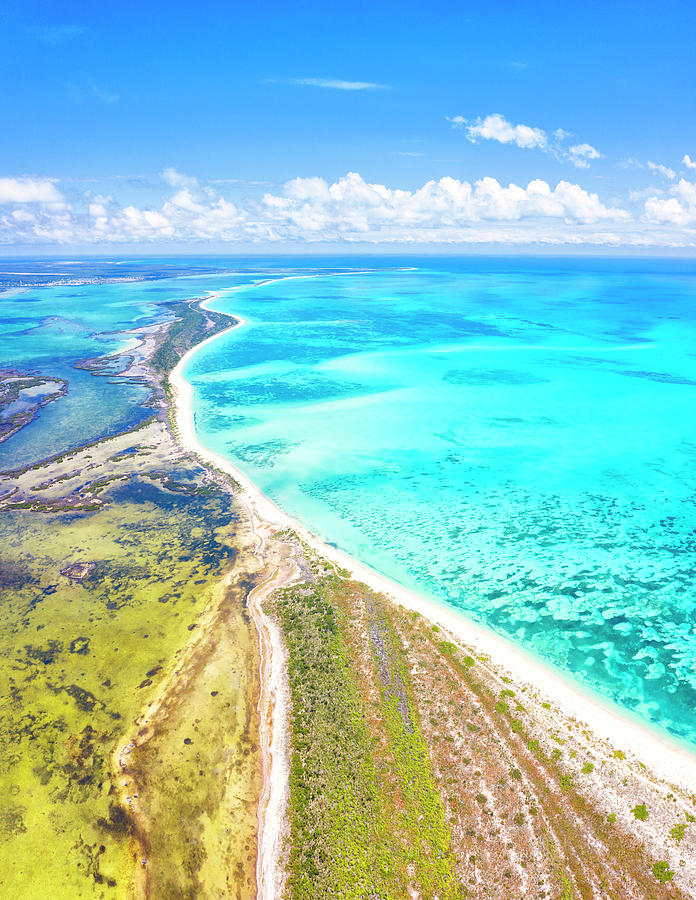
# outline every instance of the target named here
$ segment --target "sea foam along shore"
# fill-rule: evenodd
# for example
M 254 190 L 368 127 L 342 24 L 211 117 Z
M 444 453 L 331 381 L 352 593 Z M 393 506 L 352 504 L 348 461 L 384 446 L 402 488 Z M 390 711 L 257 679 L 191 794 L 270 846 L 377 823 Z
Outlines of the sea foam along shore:
M 680 786 L 690 793 L 696 792 L 696 752 L 641 722 L 609 701 L 592 693 L 507 639 L 470 620 L 455 610 L 403 587 L 336 548 L 327 545 L 284 512 L 241 471 L 228 460 L 204 447 L 197 439 L 194 424 L 193 389 L 183 376 L 183 370 L 191 357 L 204 344 L 200 344 L 187 352 L 169 377 L 175 396 L 177 430 L 182 443 L 204 461 L 230 475 L 241 487 L 243 500 L 258 522 L 267 524 L 265 530 L 291 528 L 315 551 L 351 573 L 355 578 L 404 607 L 415 610 L 432 622 L 446 629 L 456 638 L 491 658 L 493 665 L 501 668 L 518 683 L 526 684 L 582 723 L 595 737 L 617 748 L 628 749 L 662 781 Z M 236 316 L 237 322 L 232 328 L 242 327 L 245 323 Z M 284 766 L 279 766 L 278 779 L 283 778 Z M 285 788 L 278 783 L 278 796 Z M 275 771 L 269 777 L 276 779 Z

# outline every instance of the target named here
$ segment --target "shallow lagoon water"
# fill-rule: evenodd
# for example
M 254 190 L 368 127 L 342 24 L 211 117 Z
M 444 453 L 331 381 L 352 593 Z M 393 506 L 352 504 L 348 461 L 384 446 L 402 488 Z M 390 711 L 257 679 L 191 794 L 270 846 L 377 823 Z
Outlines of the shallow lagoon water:
M 126 351 L 135 341 L 129 330 L 169 320 L 168 303 L 203 296 L 211 291 L 259 282 L 267 278 L 295 274 L 301 264 L 304 271 L 313 270 L 317 261 L 292 258 L 292 266 L 277 260 L 258 259 L 225 261 L 209 257 L 192 257 L 179 260 L 157 259 L 108 264 L 90 259 L 57 265 L 61 269 L 72 269 L 74 277 L 88 278 L 98 274 L 113 276 L 125 267 L 128 275 L 160 276 L 175 265 L 179 272 L 189 270 L 192 274 L 129 282 L 49 286 L 0 291 L 0 368 L 13 368 L 67 379 L 68 394 L 40 410 L 37 419 L 0 446 L 0 471 L 28 465 L 139 424 L 153 412 L 146 404 L 150 389 L 127 379 L 115 379 L 78 368 L 74 364 L 90 358 Z M 0 265 L 0 285 L 2 281 L 2 270 L 47 269 L 45 260 Z M 334 267 L 329 259 L 321 269 L 331 271 Z M 214 267 L 217 273 L 200 274 Z
M 184 372 L 195 388 L 196 427 L 200 441 L 237 464 L 274 500 L 313 531 L 405 585 L 454 606 L 512 638 L 597 691 L 692 743 L 696 740 L 696 270 L 692 264 L 669 261 L 430 261 L 415 270 L 288 280 L 230 292 L 213 307 L 244 317 L 245 326 L 217 339 L 195 354 Z
M 204 294 L 212 288 L 210 279 L 204 277 L 110 284 L 89 284 L 15 290 L 0 293 L 0 367 L 18 369 L 63 378 L 68 381 L 68 393 L 63 398 L 44 407 L 36 420 L 0 446 L 0 471 L 30 464 L 138 424 L 152 413 L 145 403 L 149 395 L 148 387 L 125 379 L 114 379 L 75 367 L 75 363 L 86 359 L 126 350 L 135 342 L 128 330 L 167 320 L 171 316 L 166 305 L 170 301 Z M 238 283 L 239 277 L 219 278 L 226 285 Z

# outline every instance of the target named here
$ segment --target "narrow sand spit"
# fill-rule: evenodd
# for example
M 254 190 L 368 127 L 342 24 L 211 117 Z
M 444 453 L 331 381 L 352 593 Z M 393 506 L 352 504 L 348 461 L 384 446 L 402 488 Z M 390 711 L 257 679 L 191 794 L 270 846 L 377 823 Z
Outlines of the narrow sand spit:
M 247 476 L 226 459 L 202 446 L 194 435 L 193 388 L 182 375 L 185 365 L 195 352 L 215 335 L 187 352 L 170 375 L 170 383 L 174 389 L 176 425 L 180 442 L 206 463 L 230 475 L 241 487 L 240 496 L 252 515 L 256 532 L 260 539 L 259 553 L 265 550 L 265 540 L 260 537 L 279 529 L 291 528 L 315 551 L 350 572 L 352 576 L 406 608 L 413 609 L 449 631 L 454 637 L 488 655 L 496 666 L 503 667 L 516 682 L 527 684 L 581 722 L 599 739 L 621 748 L 629 748 L 663 783 L 679 785 L 691 793 L 696 789 L 696 755 L 677 741 L 650 728 L 610 702 L 593 694 L 511 642 L 442 604 L 406 589 L 339 550 L 324 543 L 285 513 L 253 484 Z M 270 817 L 278 815 L 284 804 L 286 769 L 279 764 L 282 756 L 275 756 L 269 749 L 269 795 L 263 799 L 260 814 L 264 836 L 260 841 L 258 871 L 264 873 L 265 897 L 273 897 L 272 880 L 283 876 L 277 872 L 280 846 L 270 829 Z M 270 673 L 276 684 L 269 685 L 266 699 L 271 747 L 278 748 L 276 733 L 287 726 L 287 708 L 278 708 L 279 687 L 283 679 L 281 665 L 271 667 Z M 282 640 L 275 627 L 260 611 L 265 620 L 260 627 L 268 629 L 264 639 L 268 652 L 282 654 Z M 253 598 L 255 607 L 279 583 Z M 243 320 L 239 320 L 230 330 L 243 326 Z

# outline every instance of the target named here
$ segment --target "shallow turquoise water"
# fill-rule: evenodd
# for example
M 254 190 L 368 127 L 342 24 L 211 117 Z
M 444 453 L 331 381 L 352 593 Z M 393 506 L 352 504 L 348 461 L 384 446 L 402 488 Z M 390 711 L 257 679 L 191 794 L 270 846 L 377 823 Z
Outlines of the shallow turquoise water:
M 185 370 L 195 389 L 196 430 L 203 444 L 231 459 L 282 507 L 323 537 L 406 585 L 466 611 L 617 702 L 690 741 L 696 737 L 696 266 L 674 262 L 522 261 L 430 261 L 412 271 L 286 280 L 227 293 L 216 307 L 243 316 L 248 324 L 199 350 Z
M 68 394 L 40 410 L 38 418 L 0 446 L 0 471 L 30 464 L 86 442 L 98 439 L 136 424 L 148 417 L 153 411 L 144 405 L 149 395 L 148 387 L 127 380 L 98 375 L 75 367 L 76 362 L 126 349 L 133 341 L 127 330 L 171 318 L 166 304 L 173 300 L 203 295 L 218 284 L 227 287 L 252 280 L 251 276 L 224 276 L 162 279 L 158 281 L 75 285 L 0 292 L 0 368 L 12 368 L 65 378 L 68 382 Z M 87 261 L 88 275 L 96 265 Z

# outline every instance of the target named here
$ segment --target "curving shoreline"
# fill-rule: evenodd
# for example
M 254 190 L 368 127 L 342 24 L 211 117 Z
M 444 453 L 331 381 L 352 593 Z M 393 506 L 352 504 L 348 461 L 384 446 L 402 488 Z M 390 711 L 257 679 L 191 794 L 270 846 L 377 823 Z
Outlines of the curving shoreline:
M 197 350 L 218 335 L 214 335 L 187 351 L 170 374 L 176 430 L 183 445 L 205 462 L 232 477 L 240 487 L 240 497 L 249 511 L 259 542 L 259 553 L 265 553 L 265 538 L 277 530 L 290 528 L 317 553 L 349 572 L 352 576 L 401 606 L 419 613 L 448 631 L 455 638 L 489 657 L 491 668 L 503 670 L 519 683 L 526 685 L 538 700 L 548 699 L 589 730 L 594 739 L 615 748 L 629 748 L 628 758 L 638 766 L 647 767 L 662 782 L 665 794 L 671 785 L 678 785 L 690 792 L 696 788 L 696 753 L 669 736 L 658 732 L 605 699 L 593 694 L 521 648 L 445 605 L 406 589 L 338 549 L 327 545 L 288 515 L 269 498 L 239 469 L 228 460 L 203 446 L 195 435 L 192 385 L 183 376 L 184 367 Z M 280 847 L 277 831 L 285 805 L 287 750 L 283 753 L 283 732 L 287 727 L 287 686 L 283 685 L 283 644 L 277 627 L 263 612 L 261 595 L 254 604 L 262 650 L 262 676 L 270 681 L 261 699 L 262 722 L 268 722 L 264 758 L 264 792 L 259 812 L 259 885 L 264 885 L 262 896 L 272 896 L 272 873 L 278 870 Z M 244 325 L 245 321 L 234 315 L 236 321 L 225 333 Z M 220 295 L 213 292 L 200 306 L 206 305 Z M 269 822 L 275 823 L 276 833 L 266 830 Z M 637 775 L 649 781 L 649 774 Z

